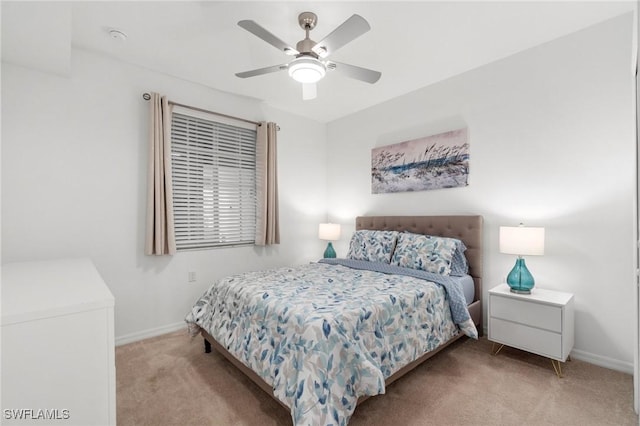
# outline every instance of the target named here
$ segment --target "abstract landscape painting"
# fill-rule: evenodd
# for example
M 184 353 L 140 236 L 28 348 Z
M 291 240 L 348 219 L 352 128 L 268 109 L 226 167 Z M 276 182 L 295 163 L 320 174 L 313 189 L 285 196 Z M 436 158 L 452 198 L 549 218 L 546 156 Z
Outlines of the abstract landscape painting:
M 429 190 L 434 189 L 458 187 L 468 185 L 469 157 L 468 128 L 463 128 L 414 140 L 372 149 L 372 163 L 371 167 L 372 183 L 372 193 L 382 193 Z

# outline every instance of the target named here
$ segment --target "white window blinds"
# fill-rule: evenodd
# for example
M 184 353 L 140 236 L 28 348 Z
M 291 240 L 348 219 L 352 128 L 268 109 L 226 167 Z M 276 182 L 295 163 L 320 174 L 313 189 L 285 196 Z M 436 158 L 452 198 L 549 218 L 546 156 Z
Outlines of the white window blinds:
M 171 136 L 173 199 L 176 246 L 177 250 L 193 249 L 254 243 L 256 224 L 256 128 L 240 122 L 233 123 L 224 118 L 176 107 L 172 115 Z

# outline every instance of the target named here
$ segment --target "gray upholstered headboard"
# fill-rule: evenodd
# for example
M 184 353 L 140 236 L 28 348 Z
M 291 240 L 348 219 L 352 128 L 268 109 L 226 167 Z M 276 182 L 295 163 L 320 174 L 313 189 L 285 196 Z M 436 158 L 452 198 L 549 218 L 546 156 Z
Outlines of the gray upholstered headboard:
M 479 215 L 454 215 L 452 216 L 360 216 L 356 218 L 356 230 L 366 229 L 375 230 L 385 230 L 406 231 L 421 234 L 457 238 L 463 241 L 467 248 L 465 254 L 469 264 L 469 274 L 473 277 L 475 286 L 475 298 L 469 309 L 471 315 L 477 325 L 482 325 L 482 313 L 481 306 L 483 266 L 483 217 Z

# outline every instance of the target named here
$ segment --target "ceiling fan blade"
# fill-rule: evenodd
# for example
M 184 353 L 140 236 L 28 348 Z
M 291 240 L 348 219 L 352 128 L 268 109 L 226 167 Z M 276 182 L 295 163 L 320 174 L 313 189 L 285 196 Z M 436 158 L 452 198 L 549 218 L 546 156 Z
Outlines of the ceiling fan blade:
M 316 98 L 317 96 L 317 87 L 316 83 L 303 83 L 302 86 L 303 100 L 312 100 Z
M 288 64 L 282 64 L 280 65 L 276 65 L 248 71 L 237 73 L 235 75 L 241 78 L 246 78 L 266 74 L 288 69 Z
M 327 61 L 326 65 L 328 70 L 334 70 L 339 72 L 349 77 L 369 83 L 373 84 L 377 82 L 380 78 L 382 74 L 380 72 L 348 64 L 332 61 Z
M 370 27 L 367 21 L 362 17 L 360 15 L 354 14 L 323 39 L 315 45 L 312 49 L 318 55 L 323 58 L 333 53 L 343 46 L 370 30 Z
M 289 55 L 297 55 L 299 52 L 294 48 L 289 45 L 252 20 L 242 20 L 238 22 L 239 26 L 280 50 Z

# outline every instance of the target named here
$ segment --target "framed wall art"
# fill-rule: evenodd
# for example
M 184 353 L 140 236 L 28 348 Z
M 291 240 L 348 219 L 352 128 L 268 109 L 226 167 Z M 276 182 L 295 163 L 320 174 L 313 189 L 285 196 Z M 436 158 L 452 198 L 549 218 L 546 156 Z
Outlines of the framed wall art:
M 372 193 L 383 193 L 430 190 L 435 189 L 459 187 L 468 185 L 469 157 L 468 128 L 462 128 L 443 133 L 372 149 L 371 171 Z

